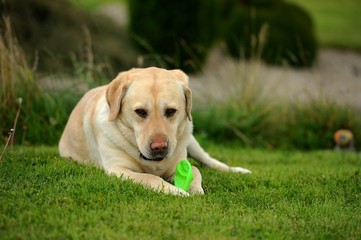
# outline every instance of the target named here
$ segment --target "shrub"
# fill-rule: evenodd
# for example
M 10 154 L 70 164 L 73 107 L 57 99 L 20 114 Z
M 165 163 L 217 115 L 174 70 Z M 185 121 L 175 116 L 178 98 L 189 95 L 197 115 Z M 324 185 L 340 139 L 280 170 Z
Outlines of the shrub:
M 272 124 L 271 120 L 273 116 L 273 112 L 268 108 L 266 103 L 257 103 L 253 105 L 246 106 L 240 102 L 230 102 L 223 105 L 212 105 L 209 109 L 201 111 L 194 112 L 194 125 L 195 133 L 200 135 L 212 141 L 224 142 L 228 143 L 233 142 L 239 143 L 240 145 L 253 147 L 258 146 L 267 146 L 270 144 L 267 136 L 273 135 L 269 132 L 274 130 Z
M 142 51 L 147 55 L 148 64 L 159 65 L 163 67 L 179 68 L 187 72 L 199 70 L 203 64 L 206 58 L 210 48 L 217 35 L 217 24 L 218 20 L 217 9 L 215 0 L 207 0 L 193 1 L 189 0 L 179 1 L 171 1 L 163 0 L 153 1 L 129 0 L 130 25 L 130 29 Z
M 279 145 L 283 145 L 289 147 L 307 150 L 316 149 L 331 149 L 334 147 L 333 136 L 338 129 L 350 129 L 354 134 L 356 144 L 360 147 L 361 145 L 361 129 L 360 114 L 348 107 L 339 105 L 331 101 L 323 99 L 316 99 L 307 103 L 297 104 L 291 104 L 285 113 L 284 124 L 283 126 L 279 128 L 279 136 L 284 136 L 286 141 L 280 139 Z
M 246 146 L 276 148 L 309 150 L 316 149 L 331 149 L 334 147 L 333 138 L 334 133 L 339 129 L 350 129 L 354 134 L 355 138 L 356 148 L 361 148 L 361 131 L 360 114 L 348 107 L 344 106 L 340 106 L 330 101 L 316 100 L 305 103 L 291 104 L 285 108 L 279 103 L 270 103 L 263 100 L 250 105 L 243 103 L 240 99 L 237 101 L 231 101 L 224 105 L 216 105 L 205 111 L 198 111 L 193 113 L 194 117 L 195 133 L 213 141 L 232 143 L 230 142 L 236 142 Z
M 280 1 L 274 1 L 260 0 L 258 1 L 238 1 L 238 4 L 232 1 L 233 11 L 231 11 L 231 16 L 227 21 L 226 29 L 224 34 L 228 50 L 233 57 L 240 58 L 249 58 L 254 57 L 258 53 L 264 61 L 271 64 L 281 64 L 286 63 L 292 66 L 302 67 L 312 65 L 315 59 L 317 50 L 317 44 L 312 20 L 308 14 L 301 8 L 293 4 Z M 266 35 L 259 35 L 263 26 L 267 28 Z M 265 38 L 264 40 L 259 38 Z

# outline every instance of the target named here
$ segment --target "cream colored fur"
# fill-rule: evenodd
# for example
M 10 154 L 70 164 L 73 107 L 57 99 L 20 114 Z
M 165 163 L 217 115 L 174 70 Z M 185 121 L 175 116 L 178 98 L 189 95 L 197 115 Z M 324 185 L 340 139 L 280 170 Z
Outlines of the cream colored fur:
M 119 74 L 110 84 L 93 89 L 86 93 L 76 106 L 70 116 L 59 144 L 59 151 L 61 156 L 70 158 L 79 162 L 95 164 L 103 169 L 109 174 L 113 174 L 124 179 L 129 179 L 158 191 L 178 195 L 188 196 L 189 194 L 171 184 L 177 163 L 181 160 L 187 158 L 187 153 L 196 160 L 207 166 L 223 171 L 246 173 L 250 173 L 249 170 L 239 167 L 230 167 L 211 157 L 203 150 L 192 134 L 192 122 L 191 111 L 192 103 L 191 92 L 188 86 L 188 78 L 181 70 L 167 70 L 153 67 L 142 69 L 133 69 Z M 189 193 L 204 194 L 201 183 L 202 179 L 198 169 L 193 166 L 194 180 L 190 187 Z

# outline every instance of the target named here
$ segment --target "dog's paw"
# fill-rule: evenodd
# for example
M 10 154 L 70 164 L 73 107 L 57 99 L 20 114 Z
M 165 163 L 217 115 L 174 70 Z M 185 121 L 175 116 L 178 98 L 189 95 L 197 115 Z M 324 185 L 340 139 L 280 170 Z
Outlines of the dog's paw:
M 241 167 L 230 167 L 229 170 L 231 172 L 239 173 L 244 174 L 249 174 L 253 173 L 249 170 Z
M 192 188 L 192 186 L 189 190 L 189 193 L 192 195 L 204 195 L 204 191 L 202 187 L 198 188 Z
M 179 188 L 174 187 L 174 189 L 171 189 L 173 190 L 169 192 L 170 194 L 183 197 L 189 197 L 190 195 L 189 193 Z

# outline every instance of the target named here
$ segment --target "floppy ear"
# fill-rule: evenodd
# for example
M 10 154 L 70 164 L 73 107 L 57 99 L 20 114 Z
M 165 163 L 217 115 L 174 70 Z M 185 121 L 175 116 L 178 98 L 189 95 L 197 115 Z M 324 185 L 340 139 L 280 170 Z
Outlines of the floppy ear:
M 190 88 L 187 86 L 185 86 L 183 87 L 186 99 L 186 112 L 187 118 L 190 120 L 188 121 L 192 121 L 191 111 L 192 107 L 192 94 Z
M 126 72 L 123 72 L 118 74 L 116 78 L 109 84 L 107 89 L 106 92 L 106 100 L 109 106 L 110 110 L 109 117 L 109 121 L 114 121 L 117 117 L 121 111 L 121 108 L 122 100 L 124 97 L 128 88 L 129 84 L 128 78 Z
M 183 71 L 179 70 L 171 70 L 172 73 L 176 75 L 179 80 L 180 80 L 183 87 L 184 92 L 186 101 L 186 114 L 189 121 L 192 121 L 191 111 L 192 107 L 192 94 L 190 88 L 188 87 L 189 79 L 188 77 Z

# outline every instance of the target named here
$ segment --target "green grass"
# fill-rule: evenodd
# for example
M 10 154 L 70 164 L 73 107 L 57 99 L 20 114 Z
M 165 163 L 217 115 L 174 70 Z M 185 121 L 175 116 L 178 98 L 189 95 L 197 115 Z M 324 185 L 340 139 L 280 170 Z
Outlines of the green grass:
M 100 6 L 106 4 L 110 4 L 114 3 L 116 4 L 123 3 L 123 4 L 127 1 L 125 0 L 101 0 L 103 1 L 95 0 L 69 0 L 72 2 L 76 5 L 82 8 L 89 10 L 95 10 Z
M 201 168 L 206 195 L 186 198 L 165 195 L 153 192 L 140 186 L 105 175 L 102 170 L 89 166 L 80 165 L 60 158 L 55 147 L 16 148 L 12 155 L 9 151 L 0 164 L 0 239 L 189 239 L 361 239 L 360 223 L 361 219 L 361 193 L 360 156 L 351 153 L 327 152 L 320 151 L 307 153 L 301 152 L 271 151 L 242 149 L 235 147 L 222 147 L 202 142 L 211 154 L 233 165 L 241 165 L 254 171 L 252 175 L 227 174 L 210 169 Z
M 314 19 L 316 28 L 321 45 L 335 47 L 352 48 L 361 50 L 361 31 L 357 30 L 361 28 L 361 1 L 357 0 L 347 0 L 343 1 L 333 0 L 291 0 L 291 2 L 295 2 L 309 11 Z

